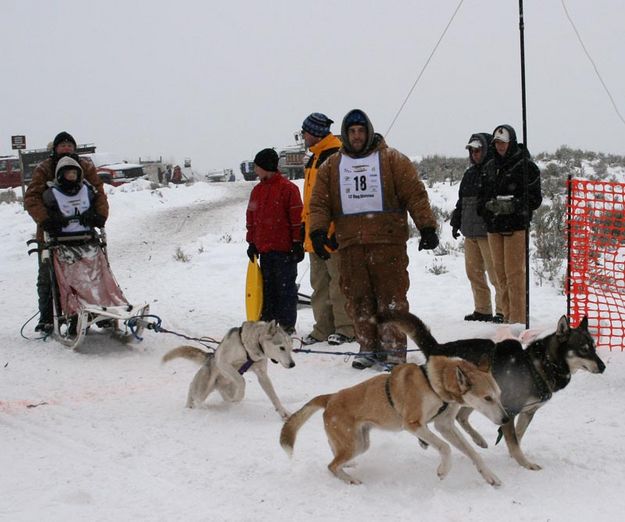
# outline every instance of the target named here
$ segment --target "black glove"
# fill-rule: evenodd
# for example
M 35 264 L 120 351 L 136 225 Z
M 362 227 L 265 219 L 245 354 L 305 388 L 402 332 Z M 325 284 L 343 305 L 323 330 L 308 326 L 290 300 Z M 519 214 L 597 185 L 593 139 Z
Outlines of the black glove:
M 322 230 L 311 231 L 310 236 L 312 243 L 314 252 L 323 260 L 328 260 L 330 257 L 330 253 L 324 248 L 329 242 L 326 231 Z
M 93 208 L 89 208 L 79 216 L 79 221 L 81 225 L 91 228 L 95 227 L 100 228 L 104 227 L 106 219 L 95 211 Z
M 293 261 L 297 263 L 301 262 L 305 258 L 305 254 L 302 242 L 293 242 L 292 247 L 290 251 L 290 255 Z
M 454 226 L 452 228 L 452 237 L 457 240 L 460 235 L 459 228 Z
M 335 251 L 336 250 L 338 250 L 338 246 L 339 246 L 336 238 L 336 234 L 332 234 L 328 239 L 327 243 L 330 248 Z
M 69 224 L 69 220 L 64 216 L 61 213 L 52 211 L 48 213 L 48 216 L 41 224 L 42 229 L 52 235 L 57 235 L 61 232 L 63 227 L 67 226 Z
M 259 253 L 256 247 L 253 243 L 249 243 L 249 245 L 247 251 L 247 255 L 251 262 L 255 262 L 255 257 L 259 257 Z
M 427 250 L 431 250 L 435 249 L 438 245 L 439 241 L 438 237 L 434 228 L 425 228 L 421 230 L 420 229 L 421 237 L 418 248 L 419 251 L 424 249 Z

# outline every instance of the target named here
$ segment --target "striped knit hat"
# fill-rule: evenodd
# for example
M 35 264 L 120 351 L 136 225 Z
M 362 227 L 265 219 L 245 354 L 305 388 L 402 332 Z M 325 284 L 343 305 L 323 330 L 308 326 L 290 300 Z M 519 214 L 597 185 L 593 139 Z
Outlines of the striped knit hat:
M 321 113 L 311 113 L 304 121 L 302 125 L 302 130 L 316 137 L 324 137 L 330 133 L 330 126 L 335 122 Z

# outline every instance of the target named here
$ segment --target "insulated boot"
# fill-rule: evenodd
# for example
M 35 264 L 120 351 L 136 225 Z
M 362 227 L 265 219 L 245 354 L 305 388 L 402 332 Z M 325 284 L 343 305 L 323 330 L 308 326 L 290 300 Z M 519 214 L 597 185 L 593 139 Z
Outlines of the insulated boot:
M 333 333 L 328 336 L 327 340 L 328 344 L 336 346 L 345 343 L 350 343 L 354 341 L 356 337 L 350 337 L 340 333 Z
M 480 321 L 489 322 L 493 320 L 493 316 L 490 314 L 484 314 L 474 311 L 474 312 L 470 314 L 465 316 L 464 319 L 466 321 Z
M 315 337 L 311 334 L 308 334 L 307 336 L 302 339 L 302 344 L 305 345 L 310 345 L 315 344 L 321 342 L 320 340 Z
M 354 359 L 352 363 L 352 368 L 356 369 L 361 370 L 372 367 L 379 362 L 376 356 L 363 354 L 364 355 L 357 355 Z
M 48 322 L 40 321 L 35 327 L 34 331 L 36 332 L 40 332 L 46 335 L 48 335 L 53 332 L 54 327 L 52 323 L 53 322 Z

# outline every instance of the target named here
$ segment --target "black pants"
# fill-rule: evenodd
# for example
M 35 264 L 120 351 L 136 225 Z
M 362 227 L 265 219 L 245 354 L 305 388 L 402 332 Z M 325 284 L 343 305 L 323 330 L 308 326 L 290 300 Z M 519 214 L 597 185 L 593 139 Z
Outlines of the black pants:
M 39 253 L 38 264 L 37 291 L 38 296 L 39 322 L 52 324 L 53 318 L 52 284 L 50 277 L 50 272 L 49 263 L 53 262 L 50 258 L 46 262 L 42 262 L 41 256 Z
M 260 263 L 263 279 L 263 307 L 260 320 L 267 321 L 275 320 L 285 329 L 295 328 L 297 314 L 297 289 L 296 285 L 297 269 L 297 264 L 291 257 L 290 253 L 278 252 L 260 253 Z

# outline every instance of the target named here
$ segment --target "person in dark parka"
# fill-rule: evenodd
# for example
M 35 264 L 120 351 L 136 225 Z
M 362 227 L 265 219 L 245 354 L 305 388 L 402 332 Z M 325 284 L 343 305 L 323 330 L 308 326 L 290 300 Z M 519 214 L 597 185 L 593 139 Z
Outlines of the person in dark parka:
M 474 311 L 463 318 L 468 321 L 484 321 L 503 322 L 503 316 L 501 306 L 501 293 L 493 267 L 484 219 L 478 213 L 478 201 L 484 177 L 484 167 L 493 156 L 492 135 L 487 133 L 474 133 L 470 138 L 466 147 L 469 152 L 469 159 L 471 164 L 464 173 L 460 183 L 458 200 L 451 216 L 450 223 L 454 240 L 462 234 L 465 238 L 464 243 L 465 270 L 471 286 L 474 302 Z M 492 314 L 491 292 L 487 280 L 486 273 L 491 283 L 495 288 L 495 315 Z
M 526 294 L 525 237 L 529 230 L 533 212 L 539 207 L 542 201 L 540 171 L 524 145 L 517 142 L 516 131 L 509 125 L 500 125 L 493 131 L 493 142 L 496 152 L 493 158 L 485 165 L 485 177 L 479 200 L 479 212 L 486 222 L 490 250 L 496 274 L 502 292 L 501 303 L 505 323 L 525 323 Z M 527 171 L 527 191 L 525 186 L 524 163 Z

